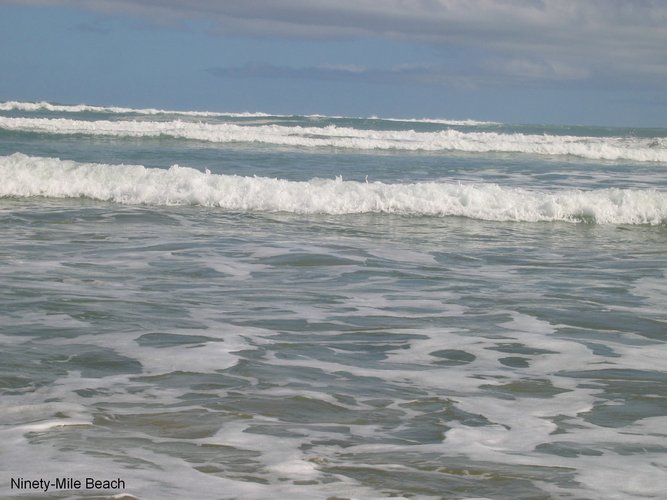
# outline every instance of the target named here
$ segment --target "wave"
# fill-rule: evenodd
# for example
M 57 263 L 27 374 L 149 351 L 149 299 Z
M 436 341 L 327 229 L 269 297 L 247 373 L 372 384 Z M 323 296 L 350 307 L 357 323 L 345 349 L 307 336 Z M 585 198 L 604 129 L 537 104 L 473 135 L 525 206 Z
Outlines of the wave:
M 81 113 L 85 112 L 119 114 L 158 115 L 175 115 L 197 117 L 271 117 L 279 116 L 258 112 L 244 112 L 240 113 L 226 112 L 192 111 L 185 111 L 167 110 L 151 108 L 136 108 L 105 106 L 86 105 L 86 104 L 71 105 L 53 104 L 45 101 L 37 102 L 30 102 L 9 101 L 5 102 L 0 102 L 0 111 L 24 111 L 29 112 L 42 111 L 66 113 Z
M 288 126 L 275 124 L 253 126 L 228 123 L 189 122 L 185 121 L 112 121 L 104 120 L 92 121 L 65 119 L 0 117 L 0 129 L 62 135 L 82 135 L 128 137 L 166 137 L 222 143 L 260 143 L 285 146 L 308 147 L 328 147 L 367 150 L 428 151 L 435 152 L 449 151 L 483 153 L 493 152 L 506 153 L 521 153 L 553 156 L 568 155 L 597 160 L 627 160 L 639 162 L 667 162 L 667 138 L 559 136 L 561 135 L 485 132 L 466 132 L 450 129 L 434 132 L 419 132 L 412 130 L 370 130 L 330 125 L 323 127 Z
M 91 163 L 81 163 L 53 158 L 33 157 L 17 153 L 0 158 L 0 198 L 50 197 L 55 198 L 83 198 L 133 205 L 171 206 L 178 205 L 217 207 L 232 211 L 258 211 L 303 214 L 346 214 L 379 213 L 430 216 L 461 216 L 480 220 L 537 222 L 542 221 L 593 222 L 601 224 L 667 224 L 667 194 L 655 190 L 605 189 L 587 191 L 569 190 L 550 192 L 503 187 L 487 183 L 471 183 L 424 182 L 405 184 L 370 183 L 335 179 L 313 179 L 306 181 L 291 181 L 272 178 L 214 174 L 176 165 L 168 169 L 149 168 L 139 165 L 114 165 Z
M 502 122 L 486 121 L 481 121 L 469 119 L 462 120 L 427 118 L 384 118 L 372 117 L 372 118 L 385 121 L 401 122 L 406 123 L 421 123 L 456 126 L 479 126 L 498 125 L 502 125 Z
M 88 105 L 84 104 L 73 105 L 53 104 L 45 101 L 33 102 L 8 101 L 0 103 L 0 111 L 24 111 L 29 112 L 42 111 L 66 113 L 80 113 L 84 112 L 147 115 L 167 115 L 197 117 L 266 118 L 284 118 L 293 117 L 331 119 L 348 119 L 351 117 L 314 114 L 306 115 L 291 115 L 271 114 L 259 112 L 224 112 L 202 111 L 181 111 L 150 108 L 136 108 Z M 457 126 L 470 126 L 499 125 L 499 123 L 490 121 L 438 119 L 434 118 L 383 118 L 372 116 L 367 119 L 396 122 L 413 123 L 424 123 Z M 356 119 L 366 119 L 366 117 L 353 118 Z

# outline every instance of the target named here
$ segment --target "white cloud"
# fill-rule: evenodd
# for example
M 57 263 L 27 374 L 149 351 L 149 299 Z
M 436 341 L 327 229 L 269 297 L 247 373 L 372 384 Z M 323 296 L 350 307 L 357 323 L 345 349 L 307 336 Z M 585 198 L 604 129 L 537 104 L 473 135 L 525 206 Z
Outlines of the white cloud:
M 343 73 L 352 74 L 362 74 L 368 71 L 368 69 L 366 66 L 351 64 L 322 64 L 317 67 L 323 70 L 334 71 Z
M 301 38 L 306 39 L 389 38 L 449 47 L 469 48 L 486 53 L 488 58 L 509 62 L 501 74 L 514 70 L 517 77 L 543 79 L 580 79 L 594 74 L 617 75 L 638 80 L 665 76 L 667 71 L 667 3 L 663 0 L 320 0 L 23 0 L 0 0 L 0 4 L 9 2 L 75 6 L 96 11 L 121 13 L 171 23 L 192 19 L 206 20 L 214 33 L 229 36 Z M 503 69 L 497 64 L 495 71 Z
M 211 75 L 221 78 L 319 80 L 357 82 L 394 85 L 410 85 L 445 86 L 463 89 L 478 88 L 482 86 L 492 86 L 499 83 L 524 84 L 531 78 L 557 79 L 553 76 L 535 75 L 535 71 L 517 75 L 510 74 L 505 70 L 497 70 L 491 65 L 487 68 L 481 67 L 464 70 L 460 68 L 454 70 L 446 65 L 438 64 L 403 64 L 385 68 L 379 67 L 372 68 L 358 65 L 331 65 L 327 64 L 297 67 L 254 62 L 238 66 L 216 67 L 208 70 Z
M 491 72 L 513 78 L 517 80 L 584 80 L 590 77 L 591 73 L 588 69 L 571 65 L 560 61 L 521 59 L 494 59 L 496 60 L 487 61 L 485 65 Z

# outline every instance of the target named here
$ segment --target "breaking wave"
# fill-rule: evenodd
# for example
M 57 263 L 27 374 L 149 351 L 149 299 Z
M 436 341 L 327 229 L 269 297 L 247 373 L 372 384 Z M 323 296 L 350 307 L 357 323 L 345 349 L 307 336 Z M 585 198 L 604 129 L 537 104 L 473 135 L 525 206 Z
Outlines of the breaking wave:
M 232 211 L 259 211 L 304 214 L 344 214 L 377 213 L 435 216 L 458 216 L 491 221 L 544 221 L 593 222 L 601 224 L 645 224 L 658 225 L 667 223 L 667 194 L 654 190 L 620 189 L 537 191 L 480 183 L 421 182 L 405 184 L 369 183 L 337 179 L 313 179 L 306 181 L 293 181 L 271 178 L 213 174 L 175 165 L 168 169 L 147 168 L 139 165 L 112 165 L 93 163 L 80 163 L 52 158 L 32 157 L 18 153 L 0 158 L 0 197 L 22 198 L 26 197 L 85 198 L 127 204 L 140 204 L 160 206 L 182 205 L 216 207 Z
M 134 108 L 110 106 L 99 106 L 83 104 L 71 105 L 55 104 L 43 101 L 39 102 L 30 102 L 9 101 L 5 102 L 0 102 L 0 111 L 24 111 L 28 112 L 43 111 L 65 113 L 82 113 L 86 112 L 99 113 L 122 114 L 153 115 L 176 115 L 196 117 L 261 117 L 278 116 L 264 113 L 245 112 L 243 113 L 231 113 L 200 111 L 185 111 L 167 110 L 151 108 Z
M 20 111 L 31 112 L 42 111 L 64 113 L 82 113 L 86 112 L 118 114 L 154 115 L 167 115 L 197 117 L 229 117 L 234 118 L 289 117 L 296 117 L 300 115 L 283 115 L 258 112 L 224 112 L 202 111 L 183 111 L 148 108 L 135 108 L 108 106 L 100 106 L 81 104 L 73 105 L 55 104 L 43 101 L 37 102 L 6 101 L 8 102 L 0 102 L 0 111 Z M 382 118 L 373 116 L 367 118 L 375 120 L 412 123 L 424 123 L 459 126 L 497 125 L 499 122 L 471 120 L 456 120 L 432 118 Z M 315 114 L 302 116 L 305 118 L 340 119 L 347 118 L 342 116 L 331 116 Z
M 80 135 L 130 137 L 165 137 L 221 143 L 255 143 L 312 148 L 317 147 L 329 147 L 362 150 L 435 151 L 522 153 L 553 156 L 568 155 L 597 160 L 627 160 L 639 162 L 667 162 L 667 140 L 663 138 L 563 136 L 559 135 L 485 132 L 466 132 L 450 129 L 433 132 L 419 132 L 412 130 L 366 130 L 332 125 L 321 127 L 287 126 L 274 124 L 253 126 L 224 123 L 193 122 L 177 120 L 173 121 L 104 120 L 92 121 L 57 118 L 16 118 L 0 117 L 0 129 L 62 135 Z

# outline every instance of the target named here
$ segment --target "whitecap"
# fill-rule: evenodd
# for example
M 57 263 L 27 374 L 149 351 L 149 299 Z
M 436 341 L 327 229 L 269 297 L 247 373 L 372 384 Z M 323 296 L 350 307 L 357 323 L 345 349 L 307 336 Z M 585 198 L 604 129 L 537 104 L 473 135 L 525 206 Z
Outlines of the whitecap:
M 537 222 L 549 221 L 592 222 L 603 224 L 664 224 L 667 219 L 667 194 L 653 189 L 611 189 L 542 191 L 504 187 L 488 183 L 419 182 L 415 183 L 396 183 L 344 181 L 340 178 L 291 181 L 275 178 L 206 174 L 192 168 L 175 165 L 168 169 L 149 168 L 139 165 L 109 165 L 93 163 L 81 163 L 53 158 L 32 157 L 18 153 L 0 158 L 0 176 L 4 179 L 0 189 L 0 197 L 25 198 L 29 197 L 84 198 L 132 205 L 173 206 L 181 205 L 215 207 L 231 211 L 284 212 L 298 214 L 330 214 L 334 215 L 374 213 L 420 216 L 457 216 L 483 220 Z

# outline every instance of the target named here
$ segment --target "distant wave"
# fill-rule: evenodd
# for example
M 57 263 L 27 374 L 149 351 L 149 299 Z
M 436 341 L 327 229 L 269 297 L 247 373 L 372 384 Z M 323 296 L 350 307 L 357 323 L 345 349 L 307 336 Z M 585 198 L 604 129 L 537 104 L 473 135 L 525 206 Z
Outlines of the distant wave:
M 8 101 L 0 103 L 0 111 L 9 111 L 13 110 L 30 112 L 37 111 L 44 111 L 66 113 L 78 113 L 89 112 L 146 115 L 165 115 L 199 117 L 236 117 L 240 118 L 267 117 L 295 117 L 300 115 L 289 115 L 271 114 L 259 112 L 223 112 L 201 111 L 182 111 L 147 108 L 111 107 L 81 104 L 73 105 L 53 104 L 45 101 L 33 102 Z M 497 125 L 497 122 L 469 120 L 457 120 L 426 118 L 419 119 L 411 118 L 380 118 L 376 116 L 368 117 L 376 120 L 411 123 L 427 123 L 457 126 Z M 331 116 L 316 114 L 302 116 L 306 118 L 339 119 L 350 118 L 342 116 Z
M 335 126 L 315 127 L 272 125 L 251 126 L 228 123 L 215 123 L 180 121 L 112 121 L 104 120 L 92 121 L 65 119 L 0 117 L 0 129 L 51 134 L 76 134 L 100 136 L 133 137 L 166 137 L 222 143 L 244 142 L 303 147 L 328 147 L 364 150 L 439 151 L 521 153 L 543 155 L 568 155 L 597 160 L 627 160 L 641 162 L 667 162 L 667 139 L 661 138 L 563 136 L 559 135 L 485 132 L 466 132 L 450 129 L 434 132 L 417 132 L 413 130 L 369 130 Z
M 0 111 L 44 111 L 66 113 L 81 113 L 85 112 L 106 113 L 147 115 L 176 115 L 198 117 L 266 117 L 277 116 L 272 114 L 248 112 L 238 113 L 229 112 L 189 111 L 181 111 L 146 108 L 108 107 L 82 104 L 74 105 L 69 105 L 53 104 L 45 101 L 37 102 L 30 102 L 9 101 L 5 102 L 0 102 Z
M 441 119 L 429 118 L 376 118 L 380 120 L 397 122 L 410 123 L 425 123 L 456 126 L 473 126 L 496 125 L 500 125 L 500 122 L 488 121 L 481 121 L 468 119 L 464 120 Z
M 175 165 L 168 169 L 147 168 L 139 165 L 111 165 L 68 161 L 52 158 L 32 157 L 18 153 L 0 158 L 0 197 L 21 198 L 25 197 L 84 198 L 127 204 L 142 204 L 160 206 L 182 205 L 216 207 L 234 211 L 284 212 L 302 214 L 345 214 L 376 213 L 439 216 L 461 216 L 480 220 L 537 222 L 542 221 L 594 222 L 601 224 L 667 224 L 667 194 L 655 190 L 605 189 L 587 191 L 565 190 L 550 192 L 501 187 L 495 184 L 479 183 L 465 184 L 441 182 L 424 182 L 405 184 L 368 183 L 335 179 L 314 179 L 307 181 L 291 181 L 271 178 L 213 174 Z

